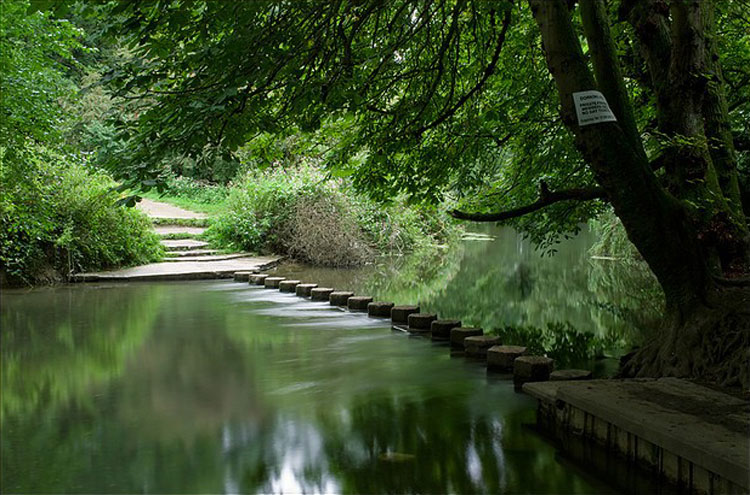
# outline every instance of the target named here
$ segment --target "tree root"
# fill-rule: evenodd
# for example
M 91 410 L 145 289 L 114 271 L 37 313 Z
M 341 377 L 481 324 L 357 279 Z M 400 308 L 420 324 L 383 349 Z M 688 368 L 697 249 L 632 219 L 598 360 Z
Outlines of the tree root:
M 665 325 L 649 343 L 636 351 L 622 363 L 618 376 L 625 377 L 652 377 L 671 376 L 702 380 L 726 387 L 740 387 L 744 390 L 750 390 L 750 291 L 741 289 L 720 290 L 715 306 L 695 308 L 689 317 L 680 322 L 673 321 Z

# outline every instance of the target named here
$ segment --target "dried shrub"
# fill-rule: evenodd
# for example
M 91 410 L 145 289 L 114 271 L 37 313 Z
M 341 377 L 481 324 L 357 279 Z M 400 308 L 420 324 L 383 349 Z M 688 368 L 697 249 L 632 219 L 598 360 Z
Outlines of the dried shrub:
M 363 265 L 374 258 L 375 252 L 367 242 L 350 210 L 336 194 L 328 194 L 314 197 L 302 197 L 295 204 L 293 211 L 280 235 L 280 240 L 290 255 L 300 260 L 316 265 L 335 266 L 339 267 Z

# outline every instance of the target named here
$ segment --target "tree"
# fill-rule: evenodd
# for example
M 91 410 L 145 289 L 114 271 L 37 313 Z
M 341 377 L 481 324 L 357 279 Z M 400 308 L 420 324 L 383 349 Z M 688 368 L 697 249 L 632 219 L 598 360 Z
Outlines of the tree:
M 745 141 L 750 111 L 747 100 L 750 35 L 740 3 L 691 0 L 624 0 L 607 5 L 603 0 L 531 0 L 521 4 L 465 0 L 292 2 L 218 2 L 177 1 L 154 3 L 121 2 L 110 11 L 118 34 L 127 38 L 134 55 L 130 63 L 114 68 L 106 78 L 118 94 L 140 106 L 139 120 L 122 134 L 131 152 L 117 166 L 123 179 L 150 187 L 159 183 L 158 160 L 175 148 L 199 157 L 208 149 L 228 154 L 258 133 L 336 128 L 341 137 L 328 156 L 331 166 L 351 175 L 355 184 L 383 199 L 397 189 L 423 200 L 437 200 L 450 189 L 479 212 L 454 211 L 455 217 L 478 221 L 515 220 L 542 241 L 569 230 L 610 204 L 665 292 L 667 310 L 666 327 L 623 368 L 627 374 L 702 376 L 750 386 L 745 350 L 750 343 L 750 299 L 747 278 L 750 246 L 735 144 Z M 581 126 L 577 118 L 573 94 L 592 90 L 602 93 L 617 120 Z M 717 17 L 737 35 L 731 39 L 718 31 Z M 726 79 L 730 80 L 739 99 L 727 100 Z M 722 60 L 728 60 L 737 73 L 722 72 Z M 723 41 L 737 48 L 728 56 Z M 353 167 L 352 156 L 366 156 Z

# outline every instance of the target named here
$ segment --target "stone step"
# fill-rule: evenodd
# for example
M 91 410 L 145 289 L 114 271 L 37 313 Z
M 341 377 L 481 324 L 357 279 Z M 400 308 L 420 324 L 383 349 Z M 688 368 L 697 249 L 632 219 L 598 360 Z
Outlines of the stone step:
M 179 250 L 181 251 L 208 247 L 207 246 L 210 244 L 206 243 L 208 242 L 189 239 L 183 240 L 162 240 L 161 244 L 170 250 Z
M 213 249 L 192 249 L 194 250 L 174 251 L 167 251 L 164 255 L 168 258 L 175 258 L 188 257 L 208 255 L 214 255 L 219 253 L 219 250 Z M 168 259 L 164 261 L 169 261 Z
M 166 217 L 149 217 L 154 226 L 160 226 L 164 225 L 175 226 L 204 227 L 208 227 L 210 220 L 209 218 L 188 218 Z
M 593 440 L 627 459 L 635 460 L 652 474 L 680 484 L 686 492 L 695 493 L 750 493 L 750 400 L 738 394 L 731 394 L 677 378 L 655 379 L 562 381 L 525 383 L 522 390 L 539 400 L 537 424 L 567 444 L 570 434 Z
M 187 254 L 180 257 L 163 258 L 163 262 L 184 262 L 188 261 L 201 262 L 206 262 L 228 260 L 252 256 L 250 253 L 239 253 L 198 255 L 190 256 L 191 253 L 195 253 L 197 251 L 182 251 Z
M 196 236 L 201 234 L 207 231 L 205 227 L 184 226 L 178 225 L 158 225 L 154 227 L 155 232 L 160 236 L 179 235 L 189 235 Z

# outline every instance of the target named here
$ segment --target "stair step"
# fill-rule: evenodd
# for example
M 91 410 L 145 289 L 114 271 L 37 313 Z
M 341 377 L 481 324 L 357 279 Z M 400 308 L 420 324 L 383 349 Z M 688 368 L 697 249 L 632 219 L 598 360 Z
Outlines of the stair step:
M 214 249 L 192 249 L 194 250 L 172 251 L 168 251 L 164 254 L 167 258 L 171 258 L 190 257 L 206 255 L 214 255 L 219 253 L 219 251 Z
M 162 240 L 161 244 L 170 250 L 189 250 L 199 248 L 203 248 L 208 246 L 208 242 L 189 239 L 182 240 Z
M 191 234 L 198 235 L 204 233 L 206 229 L 205 227 L 199 227 L 176 225 L 158 225 L 154 227 L 157 234 L 161 235 L 174 234 Z
M 167 258 L 165 258 L 161 261 L 168 262 L 208 262 L 237 259 L 252 256 L 250 253 L 233 253 L 229 254 L 202 255 L 196 256 L 186 256 Z
M 156 217 L 150 217 L 152 223 L 156 226 L 168 225 L 169 226 L 179 226 L 202 227 L 207 227 L 210 222 L 210 218 L 178 218 Z

